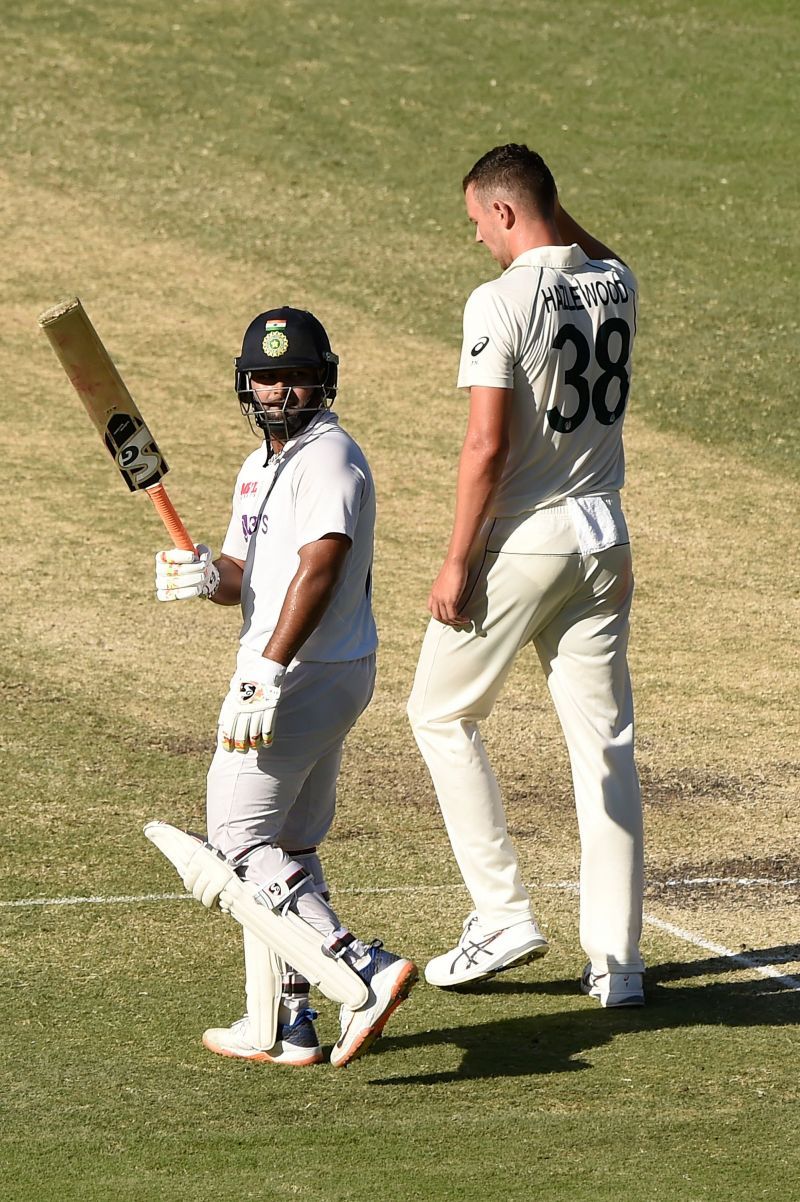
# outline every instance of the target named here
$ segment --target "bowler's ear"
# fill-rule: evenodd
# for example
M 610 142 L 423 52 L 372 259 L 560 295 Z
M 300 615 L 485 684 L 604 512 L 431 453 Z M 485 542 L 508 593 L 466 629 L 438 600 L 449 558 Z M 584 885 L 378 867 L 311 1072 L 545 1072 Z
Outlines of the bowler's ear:
M 515 214 L 513 208 L 506 202 L 495 198 L 492 205 L 493 210 L 497 213 L 503 227 L 509 229 L 515 224 Z

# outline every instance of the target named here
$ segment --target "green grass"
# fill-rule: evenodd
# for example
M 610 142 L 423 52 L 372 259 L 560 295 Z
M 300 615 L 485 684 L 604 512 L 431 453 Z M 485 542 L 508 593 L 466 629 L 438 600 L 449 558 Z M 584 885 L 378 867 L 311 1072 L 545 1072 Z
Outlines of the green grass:
M 601 4 L 515 4 L 491 11 L 449 2 L 349 3 L 323 15 L 300 3 L 182 4 L 174 11 L 140 0 L 123 9 L 108 3 L 75 3 L 53 10 L 34 1 L 9 13 L 5 87 L 12 118 L 5 145 L 9 172 L 48 188 L 70 189 L 90 208 L 108 209 L 151 239 L 178 238 L 186 245 L 186 300 L 207 309 L 208 297 L 191 275 L 192 246 L 225 253 L 233 271 L 254 275 L 263 293 L 276 269 L 301 293 L 310 280 L 369 319 L 383 322 L 407 351 L 412 378 L 415 340 L 427 332 L 456 347 L 463 296 L 494 267 L 472 247 L 462 208 L 459 179 L 482 151 L 499 141 L 528 140 L 551 161 L 568 207 L 624 253 L 641 276 L 643 301 L 636 406 L 649 420 L 797 477 L 798 450 L 791 363 L 799 332 L 792 293 L 798 267 L 792 114 L 800 102 L 796 73 L 788 69 L 800 35 L 787 3 Z M 454 352 L 428 387 L 454 378 Z
M 793 128 L 798 24 L 788 3 L 590 4 L 347 3 L 325 10 L 297 2 L 65 3 L 55 9 L 34 0 L 5 14 L 2 304 L 3 610 L 0 704 L 3 900 L 176 892 L 178 881 L 139 833 L 150 817 L 202 827 L 204 780 L 217 708 L 233 663 L 237 614 L 153 603 L 150 559 L 164 537 L 144 500 L 127 498 L 39 333 L 35 316 L 62 296 L 79 292 L 168 455 L 171 491 L 195 536 L 220 547 L 234 472 L 251 445 L 231 392 L 231 361 L 246 322 L 268 303 L 310 304 L 324 319 L 342 356 L 341 414 L 374 463 L 380 502 L 375 579 L 382 656 L 377 696 L 348 743 L 326 866 L 345 919 L 424 961 L 456 935 L 467 902 L 403 711 L 426 618 L 424 600 L 446 540 L 465 405 L 453 390 L 463 298 L 495 267 L 471 241 L 458 181 L 481 152 L 501 140 L 528 140 L 552 162 L 566 205 L 635 265 L 644 299 L 627 445 L 638 586 L 632 646 L 651 875 L 800 875 L 796 732 L 790 699 L 800 685 L 795 625 L 798 419 L 794 399 L 798 238 Z M 486 731 L 521 857 L 553 949 L 544 962 L 473 993 L 445 995 L 420 985 L 373 1052 L 348 1070 L 273 1071 L 214 1059 L 199 1046 L 203 1028 L 241 1013 L 241 949 L 235 930 L 186 901 L 3 908 L 1 1202 L 165 1202 L 226 1196 L 318 1202 L 674 1199 L 678 1202 L 793 1198 L 800 1190 L 796 1129 L 797 993 L 651 926 L 644 933 L 651 996 L 642 1013 L 602 1013 L 575 991 L 581 960 L 574 895 L 548 886 L 577 877 L 577 841 L 564 744 L 533 661 L 523 656 Z M 671 891 L 651 888 L 647 908 L 669 922 L 796 975 L 800 958 L 795 889 Z M 328 1046 L 337 1034 L 334 1006 L 323 1004 L 319 1030 Z
M 364 1202 L 371 1198 L 550 1198 L 590 1189 L 599 1199 L 652 1197 L 654 1186 L 683 1198 L 719 1198 L 771 1197 L 798 1180 L 792 1133 L 798 1093 L 792 1055 L 797 1006 L 790 994 L 715 974 L 717 963 L 664 962 L 655 973 L 646 1011 L 603 1014 L 578 999 L 568 967 L 557 956 L 548 960 L 534 985 L 517 974 L 479 992 L 445 996 L 421 989 L 376 1051 L 347 1070 L 271 1071 L 212 1059 L 199 1046 L 197 1034 L 211 1015 L 227 1016 L 240 950 L 225 927 L 179 902 L 99 909 L 87 929 L 87 910 L 21 912 L 12 919 L 19 965 L 6 978 L 7 988 L 37 997 L 19 1024 L 17 1054 L 24 1052 L 24 1081 L 9 1075 L 5 1139 L 10 1170 L 3 1198 L 211 1198 L 222 1182 L 232 1196 L 290 1198 L 299 1192 L 312 1199 Z M 334 1016 L 329 1005 L 321 1026 L 327 1041 L 334 1039 Z M 772 1051 L 769 1065 L 753 1060 L 753 1045 Z M 349 905 L 363 922 L 371 908 L 350 897 Z

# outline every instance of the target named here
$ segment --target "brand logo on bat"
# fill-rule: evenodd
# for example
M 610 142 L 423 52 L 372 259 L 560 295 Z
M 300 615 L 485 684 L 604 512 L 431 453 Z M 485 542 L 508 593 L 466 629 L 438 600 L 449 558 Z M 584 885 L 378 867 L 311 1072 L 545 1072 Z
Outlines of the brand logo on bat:
M 110 418 L 106 425 L 105 442 L 128 486 L 131 491 L 152 486 L 159 481 L 168 469 L 152 435 L 140 417 L 125 413 L 116 413 Z

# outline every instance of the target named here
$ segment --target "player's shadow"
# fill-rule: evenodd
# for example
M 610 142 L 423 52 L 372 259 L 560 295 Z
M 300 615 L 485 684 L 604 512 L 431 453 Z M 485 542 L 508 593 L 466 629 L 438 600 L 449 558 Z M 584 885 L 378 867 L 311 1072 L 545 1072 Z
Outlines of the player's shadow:
M 693 983 L 694 978 L 730 972 L 738 967 L 725 957 L 710 957 L 699 961 L 664 963 L 647 969 L 647 1005 L 642 1008 L 601 1009 L 592 999 L 580 999 L 568 1010 L 526 1015 L 467 1026 L 446 1027 L 397 1038 L 388 1035 L 373 1052 L 459 1046 L 465 1052 L 458 1070 L 389 1077 L 370 1081 L 375 1085 L 415 1084 L 428 1086 L 472 1079 L 522 1076 L 579 1071 L 591 1066 L 580 1054 L 626 1034 L 702 1025 L 732 1027 L 800 1025 L 800 993 L 770 978 L 738 982 Z M 538 982 L 520 982 L 497 979 L 468 990 L 486 997 L 487 1014 L 491 1013 L 491 996 L 517 994 L 532 1001 L 535 996 L 576 996 L 575 979 Z M 748 952 L 752 959 L 772 966 L 799 960 L 800 945 L 785 945 Z M 443 995 L 441 1013 L 446 1014 L 447 1000 Z

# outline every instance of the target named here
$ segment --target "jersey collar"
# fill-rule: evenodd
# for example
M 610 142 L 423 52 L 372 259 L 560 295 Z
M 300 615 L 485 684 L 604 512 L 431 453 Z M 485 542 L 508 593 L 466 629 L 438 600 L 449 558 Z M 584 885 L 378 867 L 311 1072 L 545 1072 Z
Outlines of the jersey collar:
M 323 429 L 332 426 L 338 425 L 338 414 L 328 409 L 317 413 L 308 424 L 292 439 L 288 441 L 284 449 L 288 449 L 303 441 L 313 433 L 321 433 Z
M 588 262 L 588 258 L 583 250 L 576 244 L 556 246 L 542 246 L 524 252 L 513 261 L 503 274 L 512 271 L 518 267 L 532 266 L 559 269 L 578 267 Z

